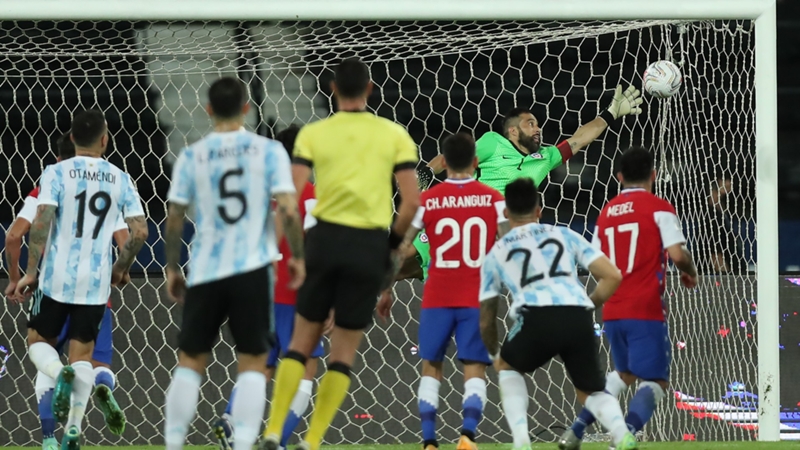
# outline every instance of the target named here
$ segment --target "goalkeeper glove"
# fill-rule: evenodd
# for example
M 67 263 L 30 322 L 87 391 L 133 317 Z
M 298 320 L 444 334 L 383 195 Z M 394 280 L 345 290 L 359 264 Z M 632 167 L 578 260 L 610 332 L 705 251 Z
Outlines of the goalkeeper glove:
M 631 85 L 624 92 L 622 89 L 622 85 L 617 85 L 611 104 L 607 110 L 607 113 L 601 114 L 605 120 L 609 112 L 614 120 L 626 115 L 637 115 L 642 112 L 641 105 L 643 101 L 640 91 Z

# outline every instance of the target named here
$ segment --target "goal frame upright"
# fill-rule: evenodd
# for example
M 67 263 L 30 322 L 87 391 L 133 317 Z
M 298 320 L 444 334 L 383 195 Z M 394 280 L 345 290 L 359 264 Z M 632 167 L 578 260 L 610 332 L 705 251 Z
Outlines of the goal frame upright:
M 6 2 L 0 7 L 0 19 L 7 20 L 345 20 L 627 20 L 641 19 L 662 20 L 697 20 L 738 19 L 753 20 L 755 24 L 755 96 L 757 228 L 757 324 L 759 405 L 758 410 L 758 439 L 762 441 L 780 440 L 779 288 L 778 237 L 778 194 L 776 20 L 775 0 L 673 0 L 661 2 L 644 2 L 637 0 L 344 0 L 337 1 L 323 0 L 225 0 L 140 0 L 133 2 L 98 0 L 31 0 Z

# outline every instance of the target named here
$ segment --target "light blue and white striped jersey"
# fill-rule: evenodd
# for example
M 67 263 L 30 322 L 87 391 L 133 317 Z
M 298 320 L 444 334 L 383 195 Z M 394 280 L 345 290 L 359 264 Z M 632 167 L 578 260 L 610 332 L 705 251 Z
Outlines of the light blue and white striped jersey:
M 57 207 L 54 223 L 45 249 L 40 278 L 40 288 L 44 294 L 61 303 L 88 305 L 99 305 L 107 303 L 110 293 L 112 258 L 111 242 L 121 214 L 125 219 L 144 215 L 142 204 L 129 175 L 104 159 L 82 156 L 77 156 L 45 168 L 40 182 L 39 205 L 53 205 Z
M 486 257 L 481 270 L 481 283 L 480 300 L 483 301 L 501 295 L 501 288 L 504 284 L 511 293 L 513 300 L 511 308 L 514 315 L 521 306 L 535 307 L 548 306 L 584 306 L 590 308 L 594 307 L 577 275 L 577 269 L 579 265 L 586 268 L 603 254 L 577 233 L 565 227 L 532 223 L 513 229 L 497 242 Z
M 214 132 L 183 150 L 174 166 L 172 182 L 168 196 L 169 202 L 192 206 L 196 231 L 191 244 L 187 285 L 192 286 L 248 272 L 267 265 L 278 258 L 271 199 L 275 193 L 295 193 L 288 154 L 281 143 L 241 129 L 233 132 Z

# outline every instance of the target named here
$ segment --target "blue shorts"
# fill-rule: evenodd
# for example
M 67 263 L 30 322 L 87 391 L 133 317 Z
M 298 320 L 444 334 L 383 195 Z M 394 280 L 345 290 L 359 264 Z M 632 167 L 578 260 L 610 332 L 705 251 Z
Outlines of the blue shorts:
M 445 354 L 453 336 L 455 336 L 457 358 L 462 361 L 483 363 L 489 365 L 491 361 L 480 334 L 480 308 L 423 308 L 421 311 L 419 329 L 419 352 L 422 359 L 435 362 L 443 361 Z
M 652 381 L 661 380 L 668 381 L 670 373 L 671 347 L 668 332 L 667 322 L 652 320 L 631 320 L 608 321 L 604 323 L 605 334 L 609 339 L 614 366 L 616 371 L 630 373 L 642 379 Z
M 268 356 L 267 367 L 275 367 L 279 357 L 287 352 L 293 334 L 295 317 L 295 307 L 290 305 L 280 304 L 274 304 L 274 311 L 275 337 L 275 343 Z M 325 351 L 321 340 L 316 349 L 312 352 L 311 357 L 316 358 L 322 357 Z
M 113 348 L 112 344 L 113 314 L 110 308 L 106 307 L 104 315 L 100 326 L 99 333 L 95 342 L 92 359 L 96 361 L 110 366 L 112 362 Z M 56 347 L 57 352 L 62 353 L 64 347 L 67 342 L 67 335 L 69 324 L 69 318 L 68 318 L 57 340 Z

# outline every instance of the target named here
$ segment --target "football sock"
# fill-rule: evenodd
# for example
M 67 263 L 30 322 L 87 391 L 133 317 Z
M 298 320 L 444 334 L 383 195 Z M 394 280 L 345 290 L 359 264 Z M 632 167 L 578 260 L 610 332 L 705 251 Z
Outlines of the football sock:
M 304 440 L 309 444 L 310 450 L 318 450 L 326 432 L 344 400 L 348 392 L 351 381 L 349 374 L 351 368 L 347 365 L 339 362 L 335 362 L 328 365 L 328 369 L 320 382 L 316 399 L 308 430 Z
M 463 425 L 462 434 L 474 441 L 478 423 L 481 421 L 483 406 L 486 403 L 487 391 L 486 381 L 481 378 L 471 378 L 465 382 L 464 389 L 464 394 L 462 406 Z
M 71 365 L 75 372 L 68 419 L 65 429 L 68 429 L 73 426 L 77 427 L 79 431 L 81 430 L 82 422 L 93 386 L 94 376 L 94 372 L 90 361 L 79 361 L 72 364 Z
M 436 427 L 437 413 L 439 402 L 439 391 L 441 383 L 435 377 L 425 376 L 421 378 L 417 394 L 419 411 L 421 422 L 423 446 L 432 445 L 438 446 L 436 435 Z
M 657 405 L 665 395 L 664 391 L 659 384 L 651 381 L 641 381 L 636 393 L 629 404 L 628 413 L 625 419 L 628 429 L 633 433 L 640 431 L 653 415 Z
M 113 390 L 115 386 L 115 377 L 113 372 L 109 368 L 103 367 L 97 367 L 93 369 L 94 377 L 94 385 L 97 386 L 102 385 L 106 386 L 111 390 Z
M 312 394 L 313 386 L 313 381 L 304 379 L 300 383 L 298 389 L 292 402 L 286 419 L 281 438 L 280 445 L 285 448 L 294 431 L 301 420 L 307 409 Z
M 29 355 L 32 361 L 38 370 L 56 381 L 61 370 L 64 366 L 60 359 L 58 352 L 50 345 L 44 342 L 38 342 L 29 346 Z
M 189 426 L 195 415 L 199 398 L 202 376 L 193 370 L 183 367 L 177 367 L 173 373 L 172 380 L 166 394 L 165 417 L 165 442 L 167 450 L 181 450 L 185 442 Z
M 521 373 L 511 370 L 504 370 L 499 372 L 498 379 L 502 408 L 510 429 L 513 438 L 514 448 L 519 448 L 531 445 L 530 437 L 527 419 L 528 402 L 529 400 L 527 388 L 524 377 Z
M 292 401 L 299 387 L 300 382 L 303 378 L 305 371 L 305 363 L 307 358 L 298 352 L 289 351 L 282 359 L 278 366 L 276 372 L 268 424 L 264 432 L 264 436 L 274 435 L 280 439 Z
M 586 428 L 592 425 L 597 420 L 588 409 L 584 407 L 580 412 L 578 417 L 571 427 L 572 430 L 578 439 L 582 439 Z M 607 376 L 605 391 L 607 392 L 616 398 L 619 398 L 620 394 L 625 391 L 628 387 L 616 371 L 612 371 Z
M 37 372 L 35 383 L 35 389 L 38 405 L 38 411 L 41 424 L 42 434 L 43 439 L 54 438 L 56 423 L 53 415 L 52 406 L 52 399 L 54 390 L 56 383 L 54 379 L 41 372 Z
M 585 406 L 610 433 L 614 443 L 619 443 L 628 431 L 628 429 L 623 418 L 621 409 L 618 400 L 610 394 L 606 392 L 594 392 L 586 398 Z
M 236 432 L 236 437 L 233 450 L 251 450 L 259 434 L 266 403 L 266 378 L 263 372 L 247 371 L 238 375 L 236 385 L 236 395 L 232 410 L 233 427 Z

